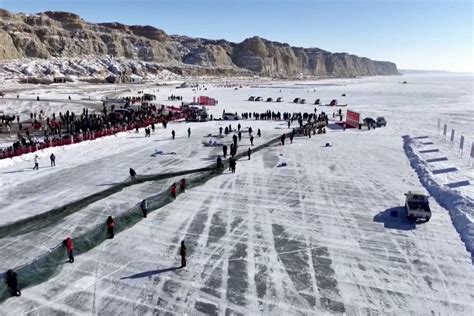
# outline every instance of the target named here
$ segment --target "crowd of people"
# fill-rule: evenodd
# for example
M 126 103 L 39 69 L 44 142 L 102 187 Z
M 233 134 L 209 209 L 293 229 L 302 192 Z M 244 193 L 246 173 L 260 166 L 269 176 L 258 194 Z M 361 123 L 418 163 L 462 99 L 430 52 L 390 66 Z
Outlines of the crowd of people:
M 72 136 L 79 134 L 85 134 L 117 127 L 123 124 L 135 124 L 155 122 L 160 119 L 165 123 L 173 117 L 163 117 L 162 113 L 163 107 L 158 107 L 152 104 L 141 103 L 140 107 L 132 111 L 128 111 L 127 106 L 122 107 L 123 111 L 118 111 L 112 106 L 109 111 L 104 105 L 103 113 L 89 113 L 86 108 L 79 116 L 73 112 L 59 113 L 58 117 L 54 114 L 46 119 L 38 117 L 38 119 L 45 121 L 47 126 L 44 130 L 44 142 L 48 142 L 51 137 L 59 137 L 63 135 Z M 310 137 L 318 129 L 324 128 L 328 123 L 328 116 L 323 112 L 317 114 L 316 110 L 312 113 L 296 113 L 267 111 L 263 113 L 242 113 L 242 118 L 246 119 L 267 120 L 284 120 L 288 122 L 288 129 L 294 121 L 298 122 L 299 129 L 293 129 L 289 136 L 291 144 L 296 133 L 301 133 Z M 217 157 L 216 169 L 223 171 L 224 167 L 222 158 L 226 159 L 229 153 L 228 166 L 231 173 L 236 173 L 236 158 L 238 147 L 244 133 L 248 133 L 248 137 L 250 141 L 250 146 L 254 145 L 254 130 L 250 127 L 244 130 L 239 122 L 234 130 L 231 124 L 224 127 L 219 127 L 219 135 L 233 133 L 230 149 L 224 144 L 222 148 L 222 156 Z M 7 274 L 7 285 L 13 295 L 21 295 L 15 273 L 12 269 Z M 30 146 L 36 142 L 27 129 L 25 136 L 19 132 L 19 140 L 11 148 L 20 148 L 24 146 Z M 178 193 L 184 193 L 187 186 L 186 178 L 178 182 L 173 183 L 169 190 L 170 197 L 175 199 Z M 72 238 L 68 237 L 63 241 L 70 263 L 74 263 L 74 244 Z M 111 215 L 105 220 L 107 238 L 114 238 L 115 220 Z M 186 267 L 186 247 L 183 240 L 180 245 L 181 267 Z M 145 198 L 140 204 L 142 214 L 145 219 L 148 213 L 148 203 Z M 137 172 L 131 167 L 129 171 L 132 183 L 136 181 Z M 287 134 L 285 133 L 280 136 L 280 144 L 285 145 Z M 137 103 L 134 99 L 128 97 L 126 105 Z M 250 147 L 245 151 L 250 161 L 252 152 Z M 50 157 L 52 167 L 56 158 L 53 153 Z M 35 156 L 35 165 L 34 169 L 38 169 L 38 156 Z M 172 140 L 176 139 L 174 129 L 171 133 Z M 187 136 L 191 137 L 191 128 L 187 129 Z M 257 129 L 256 136 L 261 137 L 261 130 Z M 146 136 L 150 135 L 150 130 L 146 129 Z
M 104 105 L 102 112 L 89 113 L 88 109 L 84 108 L 81 114 L 77 114 L 69 110 L 64 113 L 60 112 L 58 116 L 54 112 L 51 117 L 47 116 L 41 111 L 38 115 L 31 113 L 31 126 L 24 129 L 25 122 L 18 121 L 19 130 L 17 136 L 17 140 L 10 146 L 0 149 L 0 159 L 5 158 L 12 157 L 22 153 L 31 152 L 48 147 L 95 138 L 125 130 L 141 127 L 160 122 L 165 126 L 168 121 L 181 117 L 179 113 L 167 110 L 164 105 L 157 105 L 150 103 L 141 101 L 139 106 L 133 105 L 136 100 L 131 97 L 127 97 L 125 105 L 119 108 L 112 105 L 108 108 Z

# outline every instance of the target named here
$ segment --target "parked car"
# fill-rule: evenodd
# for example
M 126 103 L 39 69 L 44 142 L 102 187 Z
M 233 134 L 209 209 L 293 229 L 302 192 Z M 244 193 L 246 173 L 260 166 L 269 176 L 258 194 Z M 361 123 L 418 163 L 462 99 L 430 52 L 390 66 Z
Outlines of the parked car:
M 377 117 L 376 122 L 377 127 L 385 126 L 384 127 L 388 124 L 387 123 L 384 117 Z
M 423 219 L 427 222 L 431 219 L 431 211 L 429 205 L 429 197 L 421 192 L 415 191 L 408 191 L 408 193 L 405 193 L 406 198 L 405 201 L 405 205 L 407 213 L 407 218 L 411 221 L 415 221 L 418 219 Z
M 305 99 L 301 99 L 299 103 L 301 104 L 305 104 L 306 102 L 306 100 Z
M 255 101 L 255 97 L 254 96 L 250 96 L 248 99 L 248 101 Z
M 317 100 L 313 103 L 316 105 L 321 105 L 320 99 L 315 99 Z
M 222 117 L 223 120 L 239 120 L 240 118 L 239 116 L 233 113 L 224 113 Z
M 256 97 L 255 100 L 256 101 L 263 101 L 263 98 L 259 96 L 260 97 Z
M 267 98 L 266 102 L 273 102 L 273 100 L 270 96 L 269 98 Z
M 371 128 L 369 127 L 373 127 L 376 125 L 376 121 L 373 118 L 367 117 L 363 119 L 363 124 L 368 127 Z
M 295 98 L 293 101 L 293 103 L 299 103 L 300 102 L 300 98 Z
M 277 102 L 282 102 L 283 100 L 283 98 L 282 97 L 278 97 L 276 101 Z

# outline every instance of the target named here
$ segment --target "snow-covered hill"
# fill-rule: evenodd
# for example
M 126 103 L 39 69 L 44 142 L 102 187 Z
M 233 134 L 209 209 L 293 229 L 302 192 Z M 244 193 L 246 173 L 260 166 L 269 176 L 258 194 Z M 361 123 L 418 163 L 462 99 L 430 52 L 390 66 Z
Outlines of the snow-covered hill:
M 0 61 L 0 78 L 6 79 L 35 78 L 46 78 L 51 80 L 55 77 L 67 77 L 73 80 L 81 78 L 88 79 L 94 78 L 103 80 L 110 75 L 131 74 L 139 76 L 149 80 L 171 80 L 180 78 L 180 76 L 156 64 L 138 60 L 123 59 L 117 58 L 88 56 L 87 58 L 63 58 L 16 60 Z

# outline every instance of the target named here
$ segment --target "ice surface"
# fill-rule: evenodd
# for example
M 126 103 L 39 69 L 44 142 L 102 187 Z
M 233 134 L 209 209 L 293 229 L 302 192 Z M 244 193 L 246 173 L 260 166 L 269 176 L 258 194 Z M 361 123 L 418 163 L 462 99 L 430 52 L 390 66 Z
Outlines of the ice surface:
M 287 102 L 299 96 L 313 102 L 318 97 L 325 103 L 335 98 L 365 116 L 385 116 L 388 127 L 369 131 L 330 129 L 327 134 L 295 139 L 292 145 L 274 146 L 237 161 L 237 174 L 225 173 L 179 196 L 176 201 L 151 214 L 131 228 L 77 258 L 73 265 L 59 265 L 57 275 L 46 282 L 23 290 L 22 297 L 9 299 L 0 306 L 0 314 L 154 314 L 253 314 L 443 314 L 470 315 L 474 307 L 474 273 L 471 255 L 451 217 L 457 210 L 442 202 L 442 193 L 430 200 L 433 216 L 429 223 L 416 224 L 405 221 L 403 206 L 404 192 L 413 189 L 427 190 L 407 157 L 402 136 L 427 136 L 432 145 L 421 145 L 422 139 L 411 146 L 422 161 L 443 156 L 447 161 L 426 165 L 429 178 L 441 186 L 466 179 L 472 184 L 451 190 L 463 198 L 472 198 L 473 168 L 468 166 L 468 151 L 462 156 L 437 135 L 436 125 L 438 117 L 466 137 L 466 145 L 474 140 L 472 97 L 472 76 L 404 76 L 328 81 L 321 84 L 295 85 L 289 82 L 235 90 L 208 86 L 208 90 L 145 87 L 140 89 L 158 94 L 159 103 L 176 104 L 166 101 L 169 94 L 183 95 L 185 102 L 193 96 L 206 95 L 217 98 L 220 105 L 209 108 L 211 113 L 273 110 L 313 112 L 314 104 L 298 105 Z M 134 166 L 140 174 L 200 167 L 209 164 L 220 152 L 220 148 L 203 148 L 201 144 L 208 132 L 216 132 L 221 122 L 169 125 L 167 130 L 160 129 L 149 139 L 129 133 L 57 149 L 58 167 L 30 171 L 30 156 L 0 163 L 1 220 L 5 223 L 56 207 L 102 189 L 101 185 L 125 180 L 129 166 Z M 37 230 L 39 237 L 35 240 L 35 232 L 0 238 L 0 248 L 8 252 L 4 267 L 27 261 L 42 251 L 41 244 L 50 238 L 62 240 L 67 232 L 79 231 L 102 220 L 108 210 L 119 213 L 154 191 L 153 182 L 132 187 L 78 211 L 55 225 Z M 243 127 L 261 128 L 266 140 L 287 131 L 286 122 L 262 122 L 240 121 Z M 187 241 L 188 267 L 177 270 L 179 241 Z M 249 95 L 284 98 L 285 103 L 247 102 Z M 178 152 L 177 157 L 150 157 L 156 148 Z M 168 139 L 172 128 L 184 136 L 189 125 L 193 131 L 191 138 Z M 21 242 L 27 251 L 13 253 L 15 243 Z M 437 174 L 432 171 L 452 168 L 457 171 Z M 101 86 L 87 90 L 99 96 Z M 283 168 L 275 167 L 282 158 L 288 165 Z M 317 107 L 318 111 L 333 112 L 330 107 Z M 79 87 L 64 93 L 83 93 Z M 41 93 L 55 88 L 41 87 Z M 438 148 L 439 152 L 419 153 Z M 248 146 L 245 134 L 243 147 Z

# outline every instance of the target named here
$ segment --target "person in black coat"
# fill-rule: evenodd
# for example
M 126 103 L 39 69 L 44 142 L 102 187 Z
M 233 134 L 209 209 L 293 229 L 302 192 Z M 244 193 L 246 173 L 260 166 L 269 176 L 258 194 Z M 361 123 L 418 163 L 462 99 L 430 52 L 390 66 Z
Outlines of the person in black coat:
M 175 132 L 173 129 L 171 135 L 172 133 L 172 138 L 174 141 L 175 137 Z
M 132 181 L 135 181 L 136 177 L 136 171 L 132 168 L 131 167 L 129 171 Z
M 111 215 L 107 219 L 106 223 L 108 236 L 111 239 L 115 238 L 114 237 L 114 227 L 115 223 Z
M 223 157 L 226 158 L 227 154 L 227 145 L 223 145 Z
M 181 241 L 180 253 L 181 259 L 181 266 L 182 268 L 186 267 L 186 247 L 184 241 L 185 240 Z
M 251 158 L 251 150 L 249 147 L 247 152 L 248 158 L 249 161 Z
M 12 270 L 11 269 L 7 271 L 6 276 L 6 282 L 7 286 L 10 290 L 12 296 L 21 296 L 21 292 L 18 288 L 17 274 Z
M 232 173 L 235 173 L 236 167 L 236 160 L 231 157 L 229 160 L 229 167 Z
M 140 205 L 143 215 L 144 218 L 148 217 L 147 216 L 147 209 L 148 211 L 147 202 L 145 198 L 144 201 L 143 199 Z
M 219 157 L 217 157 L 217 169 L 223 169 L 224 167 L 223 162 L 222 164 L 222 159 Z
M 55 165 L 55 161 L 56 157 L 55 157 L 54 153 L 51 153 L 50 157 L 51 167 L 54 167 Z

